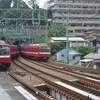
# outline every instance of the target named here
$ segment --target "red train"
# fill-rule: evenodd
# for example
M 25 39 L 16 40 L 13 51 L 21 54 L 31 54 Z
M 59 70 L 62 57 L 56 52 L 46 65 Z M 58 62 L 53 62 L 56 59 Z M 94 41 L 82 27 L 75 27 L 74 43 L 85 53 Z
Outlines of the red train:
M 11 59 L 13 60 L 15 58 L 19 56 L 19 47 L 13 45 L 12 47 L 11 45 Z
M 20 48 L 20 51 L 21 55 L 29 58 L 35 59 L 41 61 L 48 61 L 48 60 L 51 56 L 51 47 L 47 45 L 45 45 L 39 44 L 39 45 L 25 46 Z
M 3 42 L 4 41 L 1 42 L 0 40 L 0 70 L 6 70 L 10 67 L 11 63 L 11 60 L 15 57 L 19 55 L 19 48 L 14 46 L 12 46 Z

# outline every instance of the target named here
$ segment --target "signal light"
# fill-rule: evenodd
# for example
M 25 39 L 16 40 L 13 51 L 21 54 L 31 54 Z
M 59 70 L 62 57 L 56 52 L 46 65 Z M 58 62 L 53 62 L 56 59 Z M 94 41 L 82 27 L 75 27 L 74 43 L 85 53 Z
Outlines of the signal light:
M 93 46 L 96 46 L 97 44 L 97 42 L 95 38 L 93 41 Z
M 49 9 L 47 11 L 47 16 L 48 18 L 52 18 L 52 11 L 53 10 Z

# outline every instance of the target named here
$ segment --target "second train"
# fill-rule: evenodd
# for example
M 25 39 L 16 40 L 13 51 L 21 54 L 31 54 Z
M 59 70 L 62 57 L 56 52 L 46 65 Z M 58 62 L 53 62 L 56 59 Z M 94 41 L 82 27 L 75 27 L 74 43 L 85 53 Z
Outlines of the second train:
M 32 44 L 34 45 L 20 47 L 20 54 L 25 57 L 30 58 L 41 61 L 43 61 L 47 62 L 48 60 L 51 56 L 51 47 L 47 45 L 41 44 Z

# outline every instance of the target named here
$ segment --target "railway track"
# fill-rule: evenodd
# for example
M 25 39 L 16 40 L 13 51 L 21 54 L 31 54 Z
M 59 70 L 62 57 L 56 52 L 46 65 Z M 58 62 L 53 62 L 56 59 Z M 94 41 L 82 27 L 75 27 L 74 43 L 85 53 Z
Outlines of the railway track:
M 48 66 L 49 64 L 52 65 L 59 66 L 70 71 L 77 70 L 81 71 L 79 72 L 84 72 L 93 74 L 100 75 L 100 70 L 88 68 L 78 67 L 79 66 L 68 65 L 57 63 L 52 62 L 48 62 Z M 42 61 L 41 63 L 43 63 Z
M 97 79 L 97 80 L 100 80 L 100 75 L 98 75 L 96 74 L 96 76 L 94 76 L 92 75 L 93 73 L 91 75 L 87 75 L 87 73 L 80 73 L 80 70 L 83 69 L 87 70 L 86 68 L 78 68 L 78 69 L 75 69 L 75 68 L 73 69 L 73 66 L 70 65 L 65 65 L 65 66 L 68 66 L 68 68 L 67 67 L 61 67 L 60 64 L 56 64 L 56 63 L 53 65 L 52 62 L 49 62 L 49 64 L 44 62 L 39 62 L 39 64 L 44 64 L 44 65 L 47 65 L 56 69 L 55 69 L 64 70 L 65 71 L 73 73 L 78 74 L 78 77 L 79 75 L 86 76 L 86 77 L 90 77 L 90 78 Z M 97 70 L 98 73 L 100 73 L 100 70 Z M 80 69 L 79 71 L 78 69 Z M 93 68 L 92 71 L 93 71 Z M 75 66 L 76 67 L 76 66 Z M 71 68 L 72 67 L 72 68 Z M 89 70 L 89 69 L 88 70 Z M 91 69 L 90 69 L 91 70 Z M 95 70 L 94 71 L 95 71 Z
M 78 82 L 89 86 L 92 87 L 97 88 L 95 89 L 100 89 L 100 78 L 99 77 L 89 76 L 91 75 L 82 74 L 72 71 L 71 72 L 71 73 L 66 72 L 63 68 L 63 73 L 62 70 L 61 72 L 62 68 L 60 69 L 59 70 L 59 65 L 57 68 L 58 63 L 57 66 L 55 63 L 56 67 L 53 65 L 52 64 L 52 68 L 51 65 L 50 64 L 41 62 L 42 63 L 34 62 L 35 64 L 40 65 L 44 67 L 48 68 L 52 70 L 58 71 L 58 72 L 67 74 L 75 77 L 78 78 Z M 46 66 L 44 65 L 49 65 L 47 66 Z M 76 74 L 71 74 L 74 73 Z M 88 77 L 83 77 L 86 76 Z M 30 62 L 32 62 L 31 60 Z M 49 66 L 50 66 L 49 68 L 48 66 Z M 29 60 L 28 59 L 28 61 L 29 61 Z M 69 66 L 70 66 L 70 65 L 69 64 Z M 81 76 L 80 77 L 80 75 L 81 75 Z M 99 80 L 96 80 L 97 79 Z
M 90 68 L 82 68 L 82 67 L 73 66 L 74 65 L 58 64 L 58 63 L 54 63 L 54 62 L 48 62 L 48 63 L 45 63 L 45 62 L 39 62 L 45 65 L 48 65 L 48 66 L 56 68 L 56 69 L 65 70 L 73 73 L 76 73 L 76 74 L 84 75 L 85 76 L 100 80 L 100 70 L 96 70 L 96 69 L 90 69 Z M 89 75 L 88 73 L 90 73 L 91 72 L 91 74 L 93 74 L 93 75 Z M 85 72 L 83 74 L 79 72 Z M 82 71 L 83 69 L 84 71 Z M 94 71 L 93 73 L 92 71 Z M 94 77 L 93 75 L 95 75 Z M 96 77 L 95 76 L 96 76 Z
M 63 82 L 67 84 L 69 84 L 72 86 L 79 88 L 79 89 L 84 89 L 84 91 L 88 91 L 89 93 L 91 93 L 97 96 L 100 96 L 100 92 L 94 89 L 88 88 L 88 87 L 81 85 L 75 82 L 71 82 L 67 80 L 65 80 L 54 75 L 50 75 L 50 74 L 48 74 L 48 72 L 47 73 L 46 72 L 40 71 L 41 70 L 33 69 L 39 71 L 38 73 L 46 74 L 46 77 L 48 75 L 54 78 L 54 77 L 62 81 Z M 44 80 L 46 79 L 46 81 L 45 82 L 48 80 L 45 78 L 40 76 L 40 75 L 30 72 L 38 77 L 42 78 Z M 87 97 L 85 97 L 85 99 L 82 99 L 82 100 L 87 100 Z M 63 92 L 60 92 L 62 90 L 58 91 L 59 93 L 63 93 Z M 74 98 L 78 98 L 74 96 Z M 50 84 L 47 85 L 50 86 Z M 70 97 L 72 94 L 70 94 Z M 25 64 L 24 62 L 23 64 Z M 51 87 L 53 87 L 53 85 Z M 67 93 L 64 93 L 67 94 Z M 44 67 L 44 66 L 42 65 Z M 32 71 L 32 69 L 31 70 Z M 88 99 L 88 100 L 90 100 Z M 21 62 L 20 62 L 21 63 Z M 26 66 L 26 65 L 25 65 Z M 29 67 L 29 66 L 28 66 Z M 50 69 L 49 70 L 50 70 Z M 59 86 L 58 86 L 59 87 Z M 58 89 L 59 90 L 59 89 Z M 75 93 L 74 93 L 75 94 Z M 77 95 L 77 94 L 76 94 Z M 73 97 L 73 96 L 72 96 Z M 79 97 L 79 96 L 78 96 Z M 83 96 L 84 97 L 84 96 Z
M 15 77 L 17 76 L 12 73 L 8 73 L 9 75 L 19 82 L 30 90 L 31 90 L 32 95 L 34 91 L 34 95 L 38 98 L 38 100 L 58 100 L 54 98 L 43 92 L 33 86 L 31 86 L 26 83 L 17 77 Z M 39 97 L 37 97 L 37 96 L 38 96 Z

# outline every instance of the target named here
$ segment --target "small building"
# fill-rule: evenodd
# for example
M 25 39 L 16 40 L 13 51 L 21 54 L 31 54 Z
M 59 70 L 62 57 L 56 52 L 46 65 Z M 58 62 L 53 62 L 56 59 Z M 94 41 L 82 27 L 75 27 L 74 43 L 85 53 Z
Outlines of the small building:
M 68 56 L 69 60 L 68 58 L 69 65 L 70 63 L 72 65 L 77 63 L 80 59 L 82 54 L 77 51 L 73 49 L 68 49 Z M 66 49 L 62 49 L 62 50 L 58 52 L 55 54 L 54 54 L 56 62 L 57 61 L 58 61 L 66 63 L 67 62 L 67 58 L 66 60 L 67 56 L 66 58 L 67 50 Z
M 86 46 L 86 43 L 84 39 L 80 37 L 68 37 L 68 42 L 69 47 L 76 46 Z M 52 43 L 57 43 L 61 42 L 65 43 L 66 46 L 67 38 L 67 37 L 52 37 L 50 38 Z
M 98 42 L 99 45 L 100 43 L 99 44 L 100 38 L 100 36 L 98 32 L 94 31 L 88 31 L 84 33 L 84 36 L 86 41 L 86 45 L 93 48 L 93 41 L 95 38 Z
M 83 67 L 87 67 L 86 68 L 91 66 L 93 61 L 93 55 L 94 55 L 92 51 L 91 53 L 90 53 L 83 57 L 85 59 L 83 59 L 79 61 L 79 65 Z
M 85 59 L 80 60 L 79 63 L 80 66 L 88 68 L 86 67 L 89 67 L 95 69 L 100 69 L 100 50 L 99 48 L 97 53 L 94 53 L 92 52 L 83 57 Z

